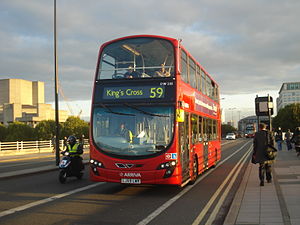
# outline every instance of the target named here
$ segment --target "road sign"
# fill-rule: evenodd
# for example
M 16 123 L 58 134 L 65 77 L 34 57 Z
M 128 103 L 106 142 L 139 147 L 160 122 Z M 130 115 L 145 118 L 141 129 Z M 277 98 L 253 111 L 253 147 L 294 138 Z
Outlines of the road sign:
M 273 115 L 273 100 L 271 96 L 268 96 L 264 97 L 256 97 L 255 100 L 255 107 L 256 115 L 259 116 L 268 116 Z

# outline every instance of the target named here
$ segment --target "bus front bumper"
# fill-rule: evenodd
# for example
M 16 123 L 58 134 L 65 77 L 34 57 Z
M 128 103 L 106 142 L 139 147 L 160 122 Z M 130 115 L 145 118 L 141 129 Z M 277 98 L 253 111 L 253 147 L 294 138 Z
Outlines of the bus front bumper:
M 127 184 L 161 184 L 180 185 L 181 183 L 180 177 L 178 173 L 178 169 L 175 168 L 172 172 L 170 176 L 168 175 L 166 170 L 151 170 L 147 171 L 123 170 L 113 170 L 102 168 L 95 168 L 90 167 L 90 177 L 92 181 L 97 182 L 109 182 Z

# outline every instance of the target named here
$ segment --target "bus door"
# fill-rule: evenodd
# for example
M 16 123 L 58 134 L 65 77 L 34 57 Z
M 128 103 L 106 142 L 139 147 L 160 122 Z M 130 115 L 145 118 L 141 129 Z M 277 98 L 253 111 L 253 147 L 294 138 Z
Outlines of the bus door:
M 203 158 L 204 168 L 207 168 L 208 166 L 208 160 L 209 144 L 209 128 L 208 119 L 204 118 L 203 119 Z
M 203 144 L 203 156 L 204 160 L 203 158 L 204 162 L 204 167 L 207 168 L 208 164 L 208 151 L 209 143 L 208 141 L 204 141 Z
M 189 134 L 189 113 L 185 112 L 184 115 L 184 122 L 180 122 L 179 125 L 179 143 L 180 153 L 180 157 L 182 168 L 182 175 L 183 181 L 189 178 L 190 177 L 189 170 L 189 161 L 190 157 L 189 152 L 190 147 Z

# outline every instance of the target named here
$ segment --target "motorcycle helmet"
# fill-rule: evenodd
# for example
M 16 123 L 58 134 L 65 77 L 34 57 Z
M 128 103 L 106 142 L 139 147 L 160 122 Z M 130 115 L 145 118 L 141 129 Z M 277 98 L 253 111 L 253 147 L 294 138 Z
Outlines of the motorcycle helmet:
M 68 137 L 67 142 L 68 144 L 73 145 L 76 143 L 76 137 L 71 135 L 71 136 Z

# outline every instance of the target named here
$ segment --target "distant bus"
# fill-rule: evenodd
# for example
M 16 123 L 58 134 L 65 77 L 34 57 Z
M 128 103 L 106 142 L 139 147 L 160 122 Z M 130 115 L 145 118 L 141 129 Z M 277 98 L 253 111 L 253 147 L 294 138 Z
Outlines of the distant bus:
M 253 138 L 256 130 L 255 126 L 257 125 L 254 123 L 249 123 L 247 124 L 246 125 L 245 131 L 244 134 L 245 132 L 245 137 L 248 138 Z
M 121 38 L 104 43 L 100 48 L 97 66 L 92 100 L 90 140 L 90 177 L 93 182 L 114 182 L 126 184 L 166 184 L 182 186 L 188 183 L 194 183 L 198 175 L 210 167 L 214 166 L 221 159 L 221 153 L 219 88 L 217 84 L 198 62 L 192 57 L 179 40 L 162 36 L 146 35 L 135 35 Z

